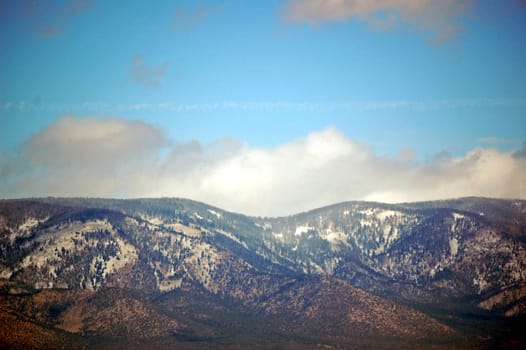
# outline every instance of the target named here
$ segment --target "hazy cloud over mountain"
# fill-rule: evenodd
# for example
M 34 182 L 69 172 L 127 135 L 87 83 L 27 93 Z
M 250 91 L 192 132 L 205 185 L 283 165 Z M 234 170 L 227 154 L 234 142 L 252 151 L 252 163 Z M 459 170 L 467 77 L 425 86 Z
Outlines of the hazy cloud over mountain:
M 150 172 L 157 166 L 155 162 L 158 151 L 166 142 L 162 132 L 144 123 L 137 121 L 126 121 L 119 119 L 99 119 L 95 118 L 77 119 L 70 117 L 61 117 L 53 124 L 39 132 L 24 144 L 15 160 L 5 160 L 2 168 L 7 169 L 0 182 L 6 193 L 14 196 L 79 195 L 83 193 L 94 196 L 124 196 L 128 194 L 141 193 L 140 189 L 134 190 L 135 186 L 146 181 L 146 172 Z
M 315 132 L 273 148 L 259 148 L 230 139 L 221 139 L 207 145 L 194 141 L 179 143 L 168 139 L 162 131 L 147 123 L 122 119 L 78 118 L 67 116 L 61 118 L 29 139 L 17 155 L 3 154 L 0 160 L 0 193 L 1 197 L 52 196 L 86 196 L 119 197 L 170 196 L 186 197 L 211 203 L 230 210 L 257 215 L 283 215 L 345 200 L 368 200 L 392 202 L 426 200 L 473 195 L 495 197 L 526 197 L 526 158 L 491 148 L 477 148 L 460 157 L 451 157 L 446 154 L 424 163 L 417 161 L 413 150 L 403 150 L 396 156 L 379 155 L 369 146 L 355 141 L 331 127 Z

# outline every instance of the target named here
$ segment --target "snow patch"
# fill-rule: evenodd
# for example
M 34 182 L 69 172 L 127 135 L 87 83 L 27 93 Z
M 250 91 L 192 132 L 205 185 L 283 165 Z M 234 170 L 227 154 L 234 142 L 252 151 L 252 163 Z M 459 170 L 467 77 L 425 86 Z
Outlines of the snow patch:
M 313 272 L 318 274 L 322 274 L 324 273 L 324 269 L 319 265 L 314 262 L 310 261 L 312 262 L 309 262 L 308 266 L 311 271 L 310 270 L 311 274 Z
M 373 222 L 373 221 L 369 219 L 365 219 L 364 218 L 360 219 L 360 225 L 363 227 L 368 226 L 372 226 Z
M 383 231 L 382 229 L 383 235 L 383 237 L 385 241 L 388 241 L 389 237 L 392 227 L 390 224 L 387 224 L 383 226 Z
M 306 233 L 310 230 L 314 228 L 310 227 L 307 225 L 305 226 L 301 225 L 297 227 L 296 226 L 295 235 L 296 236 L 301 236 L 301 235 Z
M 347 236 L 344 232 L 338 231 L 334 231 L 329 228 L 330 229 L 327 229 L 325 235 L 320 233 L 320 237 L 330 243 L 331 243 L 331 249 L 335 248 L 339 243 L 343 243 L 344 244 L 349 245 L 347 241 Z
M 363 227 L 368 226 L 372 226 L 376 222 L 383 222 L 387 219 L 393 220 L 401 218 L 405 215 L 402 212 L 393 210 L 389 210 L 375 209 L 370 208 L 370 209 L 358 211 L 358 213 L 362 214 L 362 218 L 360 220 L 360 225 Z
M 33 228 L 37 226 L 38 224 L 47 220 L 48 218 L 42 219 L 44 220 L 39 220 L 35 218 L 29 217 L 23 223 L 19 225 L 17 230 L 13 230 L 7 227 L 5 228 L 12 233 L 9 234 L 9 240 L 12 245 L 16 239 L 16 238 L 21 237 L 28 236 Z
M 141 218 L 144 220 L 149 222 L 154 225 L 158 226 L 163 224 L 164 222 L 161 218 L 157 217 L 143 216 Z
M 166 292 L 181 288 L 182 282 L 182 278 L 179 279 L 173 280 L 166 279 L 158 282 L 158 289 L 162 292 Z
M 213 210 L 209 209 L 207 211 L 212 214 L 216 216 L 217 218 L 221 218 L 222 216 L 221 214 Z
M 383 221 L 387 218 L 390 217 L 401 216 L 402 214 L 402 213 L 398 211 L 388 210 L 382 210 L 377 213 L 376 216 L 379 220 Z
M 7 267 L 0 270 L 0 279 L 8 279 L 12 276 L 13 272 L 8 268 Z
M 19 231 L 28 231 L 39 224 L 41 221 L 38 220 L 34 218 L 27 218 L 26 221 L 19 226 Z
M 449 240 L 450 252 L 452 257 L 454 257 L 457 255 L 458 251 L 458 240 L 455 238 L 453 238 Z
M 464 219 L 465 217 L 464 215 L 457 213 L 452 213 L 452 215 L 454 219 L 455 220 Z
M 238 243 L 247 249 L 248 249 L 248 247 L 246 243 L 242 241 L 234 235 L 232 233 L 222 230 L 219 229 L 215 231 L 225 236 Z
M 272 234 L 274 238 L 279 240 L 282 241 L 284 240 L 284 235 L 281 233 L 276 233 L 272 232 Z
M 201 236 L 201 234 L 202 230 L 201 230 L 191 223 L 189 227 L 183 224 L 178 222 L 179 223 L 164 225 L 167 227 L 183 233 L 188 236 L 193 237 L 197 237 Z
M 479 290 L 478 293 L 481 294 L 489 285 L 488 281 L 486 281 L 483 277 L 480 276 L 473 278 L 473 284 L 474 286 L 478 286 Z
M 109 274 L 115 272 L 119 270 L 128 264 L 135 264 L 138 259 L 138 254 L 136 248 L 132 245 L 126 242 L 120 237 L 116 236 L 115 239 L 119 248 L 117 252 L 116 256 L 110 256 L 108 261 L 106 262 L 105 277 Z
M 324 239 L 332 243 L 346 241 L 347 237 L 344 232 L 328 232 L 328 234 L 322 237 Z
M 364 210 L 360 210 L 357 212 L 365 216 L 372 216 L 374 213 L 374 209 L 370 208 L 368 209 Z
M 452 213 L 453 221 L 451 225 L 451 229 L 449 229 L 453 232 L 456 231 L 457 227 L 457 221 L 458 221 L 465 218 L 465 216 L 461 214 L 456 213 Z

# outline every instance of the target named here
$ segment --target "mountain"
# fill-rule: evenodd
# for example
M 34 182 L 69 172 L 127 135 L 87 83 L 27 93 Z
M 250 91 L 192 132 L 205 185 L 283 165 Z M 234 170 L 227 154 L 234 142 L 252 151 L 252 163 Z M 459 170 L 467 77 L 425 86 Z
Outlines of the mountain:
M 444 201 L 396 204 L 364 202 L 346 202 L 291 216 L 275 218 L 249 217 L 190 200 L 169 198 L 127 200 L 72 198 L 41 198 L 0 201 L 0 345 L 9 348 L 220 348 L 387 348 L 522 348 L 526 343 L 520 327 L 526 319 L 526 201 L 468 198 Z

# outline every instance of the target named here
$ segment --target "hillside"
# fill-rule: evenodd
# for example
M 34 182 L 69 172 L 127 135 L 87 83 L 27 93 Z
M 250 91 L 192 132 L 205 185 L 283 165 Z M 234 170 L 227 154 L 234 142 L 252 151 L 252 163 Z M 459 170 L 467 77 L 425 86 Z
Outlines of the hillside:
M 519 331 L 526 312 L 526 201 L 476 198 L 392 205 L 366 202 L 347 202 L 287 217 L 274 218 L 248 217 L 186 199 L 148 199 L 126 200 L 66 198 L 0 200 L 0 285 L 1 315 L 3 324 L 21 324 L 8 329 L 0 338 L 4 346 L 24 348 L 51 348 L 68 343 L 71 347 L 152 348 L 176 345 L 182 348 L 230 347 L 263 348 L 316 348 L 320 346 L 351 348 L 403 348 L 410 344 L 417 348 L 478 348 L 502 346 L 519 348 L 526 343 Z

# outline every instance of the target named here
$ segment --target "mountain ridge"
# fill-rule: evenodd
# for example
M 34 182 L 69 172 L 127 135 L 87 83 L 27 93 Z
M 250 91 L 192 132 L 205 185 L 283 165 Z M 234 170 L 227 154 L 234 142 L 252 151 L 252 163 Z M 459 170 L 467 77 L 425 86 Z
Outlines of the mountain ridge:
M 156 339 L 191 347 L 194 341 L 214 344 L 224 338 L 227 347 L 240 340 L 232 328 L 235 319 L 268 320 L 268 330 L 262 332 L 282 345 L 288 339 L 303 345 L 315 339 L 332 346 L 368 346 L 355 338 L 393 339 L 391 345 L 406 339 L 436 345 L 439 338 L 465 346 L 484 346 L 498 340 L 504 324 L 514 325 L 526 312 L 526 229 L 526 201 L 464 198 L 447 201 L 397 204 L 352 201 L 340 203 L 285 217 L 252 217 L 226 211 L 200 202 L 180 198 L 143 199 L 61 198 L 0 200 L 0 276 L 2 304 L 10 310 L 48 326 L 90 342 L 101 337 L 110 341 L 123 341 L 123 335 L 135 334 L 141 341 Z M 466 328 L 475 335 L 473 322 L 465 323 L 464 309 L 496 321 L 490 341 L 461 335 Z M 95 309 L 100 314 L 129 314 L 134 308 L 154 322 L 142 329 L 131 319 L 118 323 L 90 316 Z M 58 292 L 54 308 L 32 300 L 46 291 Z M 117 305 L 96 306 L 103 294 L 123 296 Z M 246 341 L 263 331 L 251 326 L 239 325 Z M 84 291 L 92 296 L 82 302 L 66 296 L 73 291 Z M 43 318 L 19 306 L 18 299 L 49 316 Z M 224 310 L 224 315 L 206 308 L 198 315 L 193 312 L 205 305 Z M 157 331 L 172 321 L 172 330 Z M 199 290 L 202 300 L 190 295 Z

